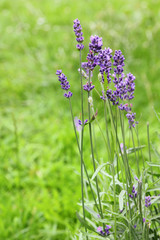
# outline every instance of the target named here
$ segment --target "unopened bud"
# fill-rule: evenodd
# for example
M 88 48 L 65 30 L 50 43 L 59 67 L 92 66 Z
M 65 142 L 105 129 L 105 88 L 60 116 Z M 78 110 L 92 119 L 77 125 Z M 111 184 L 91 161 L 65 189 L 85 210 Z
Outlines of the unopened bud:
M 88 101 L 91 107 L 93 107 L 93 98 L 90 96 L 88 99 Z

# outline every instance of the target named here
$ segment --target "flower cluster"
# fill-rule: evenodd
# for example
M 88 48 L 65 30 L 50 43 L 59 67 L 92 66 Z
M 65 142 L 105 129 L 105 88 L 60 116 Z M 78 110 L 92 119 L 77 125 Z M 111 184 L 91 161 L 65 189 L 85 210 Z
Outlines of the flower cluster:
M 137 195 L 137 191 L 135 191 L 135 186 L 133 184 L 132 190 L 132 194 L 129 194 L 129 197 L 133 199 L 134 196 L 136 199 Z
M 113 61 L 114 59 L 113 65 L 117 67 L 118 68 L 114 68 L 114 72 L 119 75 L 121 75 L 124 70 L 123 67 L 125 65 L 124 62 L 125 59 L 123 55 L 122 54 L 121 50 L 117 50 L 116 49 L 115 54 L 113 57 Z
M 97 232 L 101 234 L 103 236 L 108 236 L 110 234 L 109 229 L 111 229 L 111 226 L 107 225 L 106 224 L 106 228 L 103 230 L 105 231 L 103 231 L 101 226 L 100 225 L 97 229 Z
M 83 89 L 88 92 L 89 92 L 96 86 L 92 85 L 92 82 L 88 83 L 88 81 L 84 86 L 83 84 Z
M 135 76 L 130 73 L 125 76 L 123 67 L 125 66 L 124 62 L 125 60 L 124 56 L 120 50 L 116 50 L 113 58 L 113 65 L 112 63 L 112 49 L 108 48 L 102 49 L 103 43 L 101 37 L 96 35 L 90 37 L 89 50 L 87 57 L 87 62 L 82 62 L 82 68 L 86 71 L 83 71 L 83 76 L 87 79 L 92 78 L 92 73 L 95 67 L 99 65 L 99 69 L 101 77 L 101 82 L 104 83 L 104 78 L 105 80 L 104 73 L 107 77 L 108 84 L 111 83 L 111 76 L 113 78 L 114 88 L 116 89 L 112 90 L 108 86 L 106 91 L 102 90 L 102 96 L 100 96 L 104 101 L 107 99 L 112 102 L 113 105 L 118 105 L 118 108 L 123 111 L 127 111 L 126 116 L 128 120 L 129 127 L 135 127 L 135 124 L 139 124 L 135 120 L 135 116 L 136 114 L 132 112 L 132 104 L 123 101 L 129 101 L 134 98 L 135 82 Z M 80 46 L 78 43 L 77 47 L 80 51 L 84 47 L 82 44 L 83 40 L 84 40 L 81 26 L 79 20 L 75 18 L 74 23 L 74 30 L 76 37 L 77 42 L 81 44 Z M 84 86 L 83 84 L 83 89 L 88 92 L 92 90 L 94 87 L 89 79 L 89 83 L 87 82 Z M 111 75 L 112 65 L 114 66 L 113 70 L 114 72 L 112 76 Z
M 145 199 L 145 206 L 148 207 L 151 205 L 151 197 L 150 196 L 146 196 Z
M 93 53 L 98 53 L 101 49 L 103 45 L 102 38 L 98 36 L 94 35 L 96 36 L 91 36 L 90 38 L 91 42 L 89 44 L 89 50 L 95 52 Z
M 69 81 L 68 83 L 67 78 L 62 72 L 62 70 L 57 70 L 56 75 L 58 75 L 58 79 L 60 82 L 61 88 L 67 92 L 64 94 L 64 97 L 68 98 L 72 97 L 72 92 L 68 91 L 70 88 Z
M 90 77 L 92 77 L 92 72 L 94 69 L 98 64 L 98 56 L 95 54 L 98 53 L 101 49 L 103 44 L 102 42 L 102 38 L 101 38 L 98 36 L 91 36 L 90 40 L 92 41 L 89 44 L 89 52 L 87 56 L 87 62 L 83 62 L 82 64 L 82 68 L 84 68 L 84 71 L 85 69 L 87 75 L 89 75 L 89 70 L 90 72 Z
M 82 50 L 84 47 L 84 45 L 82 43 L 84 40 L 82 29 L 81 24 L 80 26 L 80 21 L 77 19 L 74 20 L 74 25 L 73 26 L 76 37 L 76 41 L 78 42 L 77 46 L 76 46 L 78 50 Z
M 135 117 L 136 113 L 127 113 L 126 116 L 128 120 L 129 124 L 129 127 L 132 127 L 130 126 L 135 127 L 135 124 L 139 124 L 137 123 L 139 122 L 135 121 Z
M 100 70 L 99 70 L 101 74 L 102 78 L 102 83 L 104 83 L 104 72 L 107 76 L 108 83 L 112 82 L 111 81 L 111 78 L 110 77 L 111 73 L 110 72 L 112 68 L 111 67 L 112 65 L 111 61 L 112 55 L 111 56 L 112 51 L 109 47 L 108 49 L 105 48 L 104 50 L 100 50 L 98 54 L 98 65 L 100 66 Z
M 97 66 L 98 62 L 97 54 L 96 56 L 93 51 L 90 50 L 87 56 L 87 64 L 86 65 L 88 70 L 93 71 L 96 66 Z

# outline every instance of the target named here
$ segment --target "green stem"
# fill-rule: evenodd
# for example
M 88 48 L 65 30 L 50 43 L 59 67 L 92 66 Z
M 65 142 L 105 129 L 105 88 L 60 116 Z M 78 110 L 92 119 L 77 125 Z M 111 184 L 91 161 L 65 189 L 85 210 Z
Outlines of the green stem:
M 94 171 L 95 173 L 96 169 L 94 154 L 93 146 L 92 135 L 92 129 L 90 120 L 91 120 L 90 105 L 88 101 L 88 108 L 89 124 L 89 133 L 90 137 L 91 151 L 92 159 L 93 163 Z M 97 176 L 95 178 L 96 182 L 96 186 L 98 198 L 99 205 L 101 213 L 101 215 L 100 213 L 102 220 L 103 218 L 103 213 L 101 203 L 99 191 L 98 185 L 98 181 Z M 91 73 L 89 70 L 89 86 L 90 84 L 90 77 Z M 88 92 L 88 99 L 90 96 L 90 92 Z
M 148 143 L 149 157 L 149 161 L 152 162 L 151 157 L 150 143 L 150 139 L 149 128 L 149 123 L 147 123 L 147 133 Z M 151 166 L 152 180 L 154 183 L 153 171 L 152 166 Z
M 84 126 L 84 116 L 83 101 L 83 87 L 82 76 L 81 57 L 81 49 L 80 51 L 80 73 L 81 89 L 81 103 L 82 119 L 82 123 L 81 138 L 81 149 L 80 153 L 81 159 L 81 187 L 82 201 L 83 215 L 84 221 L 85 219 L 85 214 L 84 199 L 83 178 L 83 142 Z M 87 229 L 85 225 L 85 230 L 87 234 Z M 88 237 L 85 238 L 88 239 Z
M 92 186 L 90 180 L 86 166 L 83 160 L 83 164 L 85 172 L 87 177 L 88 183 L 90 187 L 91 191 L 95 204 L 96 207 L 99 213 L 100 213 L 100 211 L 95 197 Z M 79 144 L 77 133 L 76 128 L 74 122 L 73 112 L 72 109 L 71 101 L 69 98 L 70 108 L 72 119 L 73 126 L 76 138 L 77 146 L 78 146 L 79 154 L 81 154 L 81 150 Z
M 131 132 L 133 145 L 135 152 L 135 156 L 137 164 L 138 175 L 138 179 L 140 177 L 140 173 L 139 164 L 139 158 L 137 158 L 137 156 L 135 146 L 134 138 L 132 128 L 131 126 Z M 138 151 L 139 151 L 139 150 L 138 149 Z
M 107 143 L 107 149 L 109 153 L 110 161 L 111 163 L 112 158 L 111 149 L 109 136 L 108 131 L 107 117 L 106 106 L 106 101 L 104 101 L 104 109 L 105 123 L 106 129 Z
M 127 154 L 126 151 L 125 139 L 124 128 L 122 120 L 122 118 L 120 110 L 119 109 L 120 117 L 121 129 L 123 141 L 123 147 L 124 151 L 125 161 L 126 165 L 125 163 L 126 167 L 126 177 L 128 178 L 128 182 L 130 186 L 132 184 L 130 171 L 129 167 Z

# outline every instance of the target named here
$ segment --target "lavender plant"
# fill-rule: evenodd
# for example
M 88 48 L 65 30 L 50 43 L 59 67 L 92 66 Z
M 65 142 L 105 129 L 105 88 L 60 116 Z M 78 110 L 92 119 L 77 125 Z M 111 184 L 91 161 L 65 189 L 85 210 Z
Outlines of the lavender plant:
M 98 36 L 91 36 L 89 46 L 86 62 L 82 62 L 82 54 L 84 47 L 83 43 L 84 39 L 81 25 L 79 20 L 75 18 L 73 26 L 77 43 L 76 47 L 79 52 L 79 73 L 80 79 L 79 86 L 81 90 L 81 119 L 74 115 L 72 110 L 70 85 L 66 77 L 61 70 L 57 70 L 58 79 L 60 82 L 61 88 L 65 91 L 64 96 L 69 102 L 73 126 L 80 157 L 81 167 L 81 199 L 82 213 L 77 213 L 77 216 L 81 223 L 82 227 L 73 239 L 145 239 L 160 239 L 159 229 L 160 221 L 160 196 L 157 194 L 160 189 L 158 183 L 159 179 L 154 178 L 153 168 L 156 164 L 151 161 L 150 141 L 149 134 L 149 124 L 147 128 L 149 156 L 149 162 L 144 161 L 143 153 L 138 134 L 138 122 L 131 101 L 134 97 L 135 83 L 135 76 L 131 73 L 126 74 L 124 70 L 125 64 L 125 59 L 120 49 L 113 52 L 111 48 L 103 48 L 102 38 Z M 90 151 L 93 168 L 91 168 L 87 169 L 84 157 L 84 131 L 88 131 L 90 142 Z M 99 130 L 105 145 L 107 154 L 99 160 L 97 153 L 95 128 Z M 98 119 L 98 114 L 94 107 L 93 90 L 98 96 L 104 110 L 104 131 Z M 136 162 L 136 167 L 132 168 L 130 164 L 130 155 L 133 154 Z M 130 146 L 126 141 L 128 133 L 131 140 Z M 84 94 L 87 94 L 88 102 L 84 104 Z M 96 84 L 100 84 L 101 92 L 96 89 Z M 95 68 L 99 68 L 99 73 L 97 77 Z M 142 168 L 140 162 L 144 162 Z M 91 169 L 94 172 L 90 176 Z M 83 109 L 88 105 L 88 109 Z

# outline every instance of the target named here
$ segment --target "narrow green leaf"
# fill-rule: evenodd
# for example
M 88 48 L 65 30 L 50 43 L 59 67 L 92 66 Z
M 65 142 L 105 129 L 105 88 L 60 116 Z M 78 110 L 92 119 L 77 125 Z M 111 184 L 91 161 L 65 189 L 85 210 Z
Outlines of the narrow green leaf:
M 148 220 L 152 220 L 150 221 L 158 219 L 160 220 L 160 215 L 157 215 L 153 217 Z
M 140 149 L 144 148 L 146 146 L 144 145 L 141 146 L 133 148 L 130 148 L 126 150 L 127 154 L 130 154 L 135 152 L 139 150 Z
M 150 166 L 156 167 L 160 167 L 160 164 L 156 163 L 148 162 L 146 163 Z
M 119 195 L 119 207 L 120 211 L 123 210 L 123 200 L 124 194 L 127 192 L 124 190 L 122 190 Z
M 90 213 L 90 214 L 96 218 L 98 218 L 98 213 L 97 213 L 93 210 L 90 208 L 86 206 L 85 207 L 86 211 Z
M 147 192 L 156 191 L 160 191 L 160 186 L 159 185 L 157 186 L 153 187 L 155 188 L 147 189 L 146 193 Z
M 154 151 L 156 156 L 160 159 L 160 155 L 158 151 L 156 149 L 153 144 L 151 144 L 152 146 L 153 151 Z
M 91 179 L 91 181 L 94 179 L 102 168 L 107 165 L 111 165 L 110 164 L 109 162 L 105 163 L 104 163 L 98 166 L 98 167 L 94 173 Z
M 82 218 L 81 217 L 78 212 L 76 213 L 77 217 L 83 226 L 84 226 L 88 229 L 92 231 L 96 232 L 94 228 L 88 225 L 84 219 Z
M 157 176 L 155 177 L 160 177 L 160 173 L 158 174 L 159 173 L 155 173 L 151 174 L 153 173 L 149 171 L 147 173 L 150 175 Z

